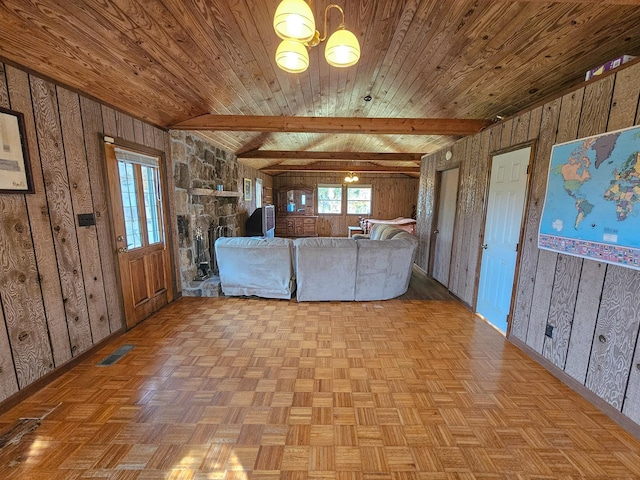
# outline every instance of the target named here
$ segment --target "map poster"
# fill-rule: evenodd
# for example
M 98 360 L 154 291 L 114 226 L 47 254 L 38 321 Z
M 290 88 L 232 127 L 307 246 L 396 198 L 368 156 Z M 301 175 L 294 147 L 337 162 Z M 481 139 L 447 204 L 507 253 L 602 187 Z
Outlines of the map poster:
M 539 248 L 628 267 L 640 270 L 640 126 L 555 145 L 551 154 L 545 202 L 541 219 L 538 240 Z

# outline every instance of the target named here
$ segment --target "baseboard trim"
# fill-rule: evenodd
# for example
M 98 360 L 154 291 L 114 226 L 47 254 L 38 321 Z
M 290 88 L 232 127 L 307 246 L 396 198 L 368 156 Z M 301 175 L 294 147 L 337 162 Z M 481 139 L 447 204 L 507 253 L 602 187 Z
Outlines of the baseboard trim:
M 84 352 L 46 374 L 12 395 L 0 402 L 0 415 L 5 413 L 62 375 L 67 372 L 106 345 L 125 333 L 125 329 L 122 328 L 100 341 Z
M 547 370 L 555 377 L 584 398 L 615 422 L 632 435 L 640 440 L 640 426 L 612 406 L 585 386 L 563 371 L 550 361 L 517 338 L 511 337 L 506 339 Z

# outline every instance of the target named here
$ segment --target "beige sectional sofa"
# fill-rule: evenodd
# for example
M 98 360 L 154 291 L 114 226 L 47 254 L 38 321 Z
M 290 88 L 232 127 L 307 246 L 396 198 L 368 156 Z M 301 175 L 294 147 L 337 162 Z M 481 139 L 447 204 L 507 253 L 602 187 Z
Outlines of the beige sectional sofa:
M 391 299 L 405 293 L 408 287 L 417 245 L 417 238 L 404 230 L 381 224 L 372 228 L 369 236 L 356 239 L 329 237 L 311 237 L 292 240 L 283 238 L 219 238 L 215 245 L 220 274 L 222 290 L 225 295 L 253 295 L 269 298 L 290 298 L 295 289 L 297 301 L 366 301 Z

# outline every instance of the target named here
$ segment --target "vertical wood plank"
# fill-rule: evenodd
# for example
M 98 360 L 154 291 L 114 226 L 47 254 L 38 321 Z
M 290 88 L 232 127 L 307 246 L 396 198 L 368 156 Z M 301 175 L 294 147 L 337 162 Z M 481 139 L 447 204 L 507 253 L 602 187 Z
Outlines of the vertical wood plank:
M 115 110 L 108 106 L 102 105 L 101 107 L 102 111 L 103 127 L 103 131 L 104 135 L 113 137 L 117 137 L 118 133 L 116 121 L 116 114 Z
M 5 68 L 6 68 L 4 64 L 0 62 L 0 105 L 4 108 L 10 108 L 10 104 L 8 90 L 7 82 L 5 72 Z
M 84 284 L 81 272 L 81 266 L 74 215 L 65 163 L 55 88 L 52 84 L 35 77 L 30 77 L 35 120 L 38 133 L 38 140 L 49 208 L 54 234 L 55 251 L 63 294 L 72 352 L 74 356 L 91 346 L 92 340 L 86 302 L 84 295 Z
M 538 263 L 528 330 L 526 343 L 540 354 L 543 350 L 546 325 L 548 321 L 555 276 L 557 258 L 558 254 L 550 251 L 539 251 Z M 575 139 L 578 131 L 583 98 L 585 89 L 580 89 L 567 95 L 562 98 L 556 143 Z
M 482 144 L 482 139 L 488 139 L 488 132 L 480 135 L 475 135 L 469 138 L 469 144 L 468 157 L 470 162 L 473 166 L 473 183 L 470 182 L 470 204 L 469 217 L 466 223 L 464 233 L 467 243 L 467 272 L 465 276 L 464 291 L 463 297 L 468 305 L 473 306 L 475 301 L 475 288 L 477 281 L 480 242 L 479 227 L 479 222 L 482 217 L 482 196 L 484 189 L 485 179 L 483 175 L 487 170 L 482 168 L 482 162 L 480 160 Z
M 587 374 L 586 386 L 617 409 L 621 409 L 628 380 L 640 323 L 640 302 L 638 302 L 638 293 L 640 289 L 640 271 L 609 265 L 604 284 L 604 291 L 598 315 L 594 341 Z
M 594 278 L 579 275 L 583 264 L 590 261 L 575 256 L 559 255 L 553 290 L 550 306 L 548 323 L 554 325 L 553 339 L 546 337 L 542 354 L 560 368 L 564 370 L 574 319 L 574 310 L 577 298 L 578 286 L 582 280 L 586 283 L 580 287 L 582 294 L 588 296 L 599 296 L 602 290 L 602 284 L 593 283 Z M 579 126 L 576 137 L 580 138 L 604 131 L 606 127 L 610 102 L 613 90 L 613 77 L 607 77 L 603 80 L 591 84 L 585 87 L 579 121 Z M 578 323 L 577 328 L 582 328 L 579 324 L 581 319 L 576 319 Z
M 103 141 L 101 135 L 103 131 L 102 110 L 99 104 L 84 97 L 80 98 L 89 176 L 92 180 L 92 194 L 96 219 L 96 228 L 100 253 L 101 265 L 110 332 L 116 332 L 124 327 L 124 314 L 122 306 L 115 256 L 115 248 L 114 239 L 109 218 L 107 183 L 105 174 Z
M 135 136 L 134 129 L 133 118 L 128 115 L 116 110 L 115 112 L 117 132 L 117 136 L 123 139 L 131 142 L 135 142 Z
M 510 147 L 514 145 L 513 138 L 513 134 L 516 124 L 516 119 L 513 118 L 504 122 L 498 148 L 501 149 L 505 149 Z M 517 118 L 520 119 L 520 117 Z
M 167 146 L 167 139 L 166 132 L 158 128 L 154 128 L 155 135 L 154 136 L 155 144 L 155 148 L 158 150 L 166 152 L 168 147 Z
M 8 388 L 0 392 L 0 397 L 5 398 L 49 372 L 54 366 L 51 346 L 46 329 L 46 319 L 36 263 L 33 241 L 29 224 L 25 195 L 0 195 L 0 228 L 3 232 L 0 236 L 0 301 L 3 332 L 0 336 L 1 356 L 0 365 L 4 368 L 0 375 L 1 386 Z M 3 64 L 0 76 L 0 105 L 6 108 L 14 107 L 10 102 L 8 85 Z
M 605 132 L 607 128 L 614 87 L 615 76 L 608 76 L 597 82 L 587 85 L 584 90 L 584 95 L 583 106 L 581 114 L 580 125 L 577 136 L 580 138 Z
M 640 85 L 638 83 L 638 78 L 640 78 L 640 64 L 636 64 L 618 72 L 615 76 L 615 82 L 608 123 L 607 130 L 612 131 L 632 126 L 638 109 Z
M 144 133 L 143 122 L 140 120 L 134 118 L 133 123 L 134 141 L 139 144 L 144 145 Z
M 43 304 L 24 195 L 0 195 L 0 224 L 2 231 L 0 238 L 0 296 L 19 387 L 23 388 L 50 371 L 54 367 L 51 347 L 47 333 L 45 312 Z
M 177 254 L 178 250 L 178 241 L 177 218 L 175 198 L 175 190 L 173 178 L 174 169 L 169 137 L 167 132 L 154 127 L 155 148 L 165 153 L 164 158 L 164 162 L 163 175 L 166 180 L 166 210 L 165 220 L 168 238 L 167 239 L 167 247 Z M 166 265 L 166 274 L 172 276 L 171 288 L 168 293 L 168 301 L 171 302 L 174 298 L 178 298 L 182 289 L 181 284 L 181 276 L 179 263 L 176 259 L 175 253 L 169 259 L 170 265 Z
M 151 148 L 155 148 L 155 127 L 145 122 L 143 125 L 143 138 L 144 136 L 143 144 L 147 147 Z
M 531 111 L 528 135 L 525 141 L 531 141 L 539 138 L 540 131 L 543 111 L 543 107 L 541 106 Z
M 542 354 L 559 368 L 564 369 L 576 302 L 579 280 L 582 268 L 582 259 L 561 254 L 557 259 L 547 323 L 555 327 L 551 338 L 544 336 L 544 341 Z
M 636 339 L 635 352 L 630 371 L 626 394 L 624 400 L 622 412 L 633 421 L 640 424 L 640 336 Z
M 597 319 L 593 345 L 587 375 L 586 386 L 618 409 L 622 409 L 625 391 L 627 387 L 637 338 L 640 306 L 637 301 L 637 293 L 640 283 L 640 273 L 617 265 L 609 265 L 606 271 L 602 293 L 602 299 Z M 630 109 L 618 109 L 609 122 L 609 129 L 632 122 Z M 633 85 L 622 98 L 619 88 L 613 100 L 616 104 L 630 102 L 637 105 L 638 85 Z M 632 300 L 623 301 L 625 297 L 621 297 L 629 286 L 635 287 L 635 305 L 628 305 Z M 594 85 L 603 84 L 602 89 L 608 87 L 615 90 L 611 84 L 616 77 L 607 77 L 608 82 L 598 82 Z M 623 84 L 628 81 L 628 77 L 621 76 L 620 80 Z M 632 283 L 622 285 L 620 281 Z M 629 314 L 633 315 L 632 319 L 626 318 Z M 602 337 L 606 338 L 605 342 L 599 341 Z M 606 394 L 602 393 L 607 388 Z
M 13 361 L 11 346 L 9 342 L 4 314 L 1 307 L 0 310 L 0 401 L 4 400 L 18 391 L 18 383 L 15 369 Z
M 640 93 L 640 85 L 637 80 L 640 73 L 640 63 L 617 73 L 611 110 L 608 127 L 609 130 L 616 130 L 637 124 L 640 120 L 640 112 L 638 108 Z M 640 337 L 636 339 L 635 354 L 630 370 L 628 382 L 622 412 L 634 421 L 640 424 Z
M 472 140 L 473 137 L 466 137 L 462 141 L 464 161 L 467 165 L 466 171 L 465 190 L 461 198 L 463 202 L 461 206 L 463 211 L 462 224 L 456 227 L 460 235 L 460 249 L 458 253 L 458 271 L 456 289 L 455 293 L 467 306 L 472 306 L 473 299 L 466 295 L 467 291 L 466 287 L 471 275 L 475 281 L 475 270 L 471 271 L 469 263 L 469 251 L 471 247 L 471 242 L 469 235 L 472 223 L 473 201 L 477 180 L 476 176 L 477 172 L 477 164 L 473 163 L 471 158 Z
M 603 286 L 607 264 L 593 261 L 585 261 L 582 268 L 582 278 L 578 289 L 570 340 L 564 369 L 566 373 L 583 384 L 585 384 L 590 354 L 594 339 L 594 334 L 597 316 L 600 304 L 601 293 L 594 294 L 592 284 Z
M 70 192 L 73 209 L 77 214 L 86 213 L 95 215 L 86 155 L 79 96 L 59 86 L 57 90 L 63 144 L 67 169 L 69 178 Z M 102 275 L 96 227 L 92 226 L 81 227 L 76 224 L 76 232 L 81 263 L 81 269 L 85 291 L 85 296 L 92 336 L 92 343 L 96 343 L 108 336 L 110 332 Z M 99 176 L 93 180 L 99 184 Z
M 514 123 L 512 135 L 512 140 L 511 145 L 517 145 L 526 142 L 529 138 L 529 129 L 530 122 L 532 118 L 532 112 L 527 112 L 521 115 L 520 115 L 514 119 Z
M 542 252 L 538 248 L 537 244 L 538 230 L 545 194 L 548 168 L 552 146 L 555 142 L 556 132 L 559 120 L 561 100 L 559 99 L 545 105 L 542 109 L 540 119 L 540 125 L 536 128 L 533 122 L 530 126 L 530 138 L 534 138 L 538 129 L 539 140 L 536 145 L 533 166 L 533 176 L 531 180 L 528 206 L 526 211 L 523 241 L 512 322 L 510 334 L 522 341 L 526 342 L 533 302 L 539 256 Z
M 29 148 L 33 182 L 35 193 L 26 196 L 29 218 L 40 280 L 44 306 L 47 317 L 47 324 L 52 347 L 55 366 L 60 366 L 72 358 L 69 336 L 64 307 L 59 275 L 54 250 L 54 244 L 50 221 L 34 118 L 28 73 L 9 66 L 7 72 L 8 83 L 11 95 L 13 108 L 24 113 L 25 128 Z
M 463 258 L 464 254 L 464 241 L 462 233 L 464 229 L 466 218 L 466 205 L 467 185 L 470 166 L 466 156 L 466 144 L 462 139 L 454 144 L 451 150 L 453 154 L 453 158 L 457 158 L 460 163 L 460 179 L 458 192 L 456 216 L 454 222 L 454 240 L 452 248 L 452 260 L 450 274 L 450 281 L 449 290 L 457 296 L 461 296 L 461 285 L 464 281 L 462 271 L 464 264 Z
M 576 309 L 571 330 L 571 335 L 565 367 L 565 372 L 577 380 L 584 384 L 586 380 L 587 370 L 593 342 L 599 304 L 607 268 L 604 264 L 591 260 L 584 260 L 583 269 L 576 301 Z M 616 75 L 589 85 L 585 91 L 585 104 L 589 107 L 584 109 L 579 135 L 581 137 L 595 134 L 608 130 L 614 130 L 632 124 L 635 113 L 635 106 L 632 112 L 628 109 L 619 109 L 614 113 L 616 103 L 626 104 L 629 100 L 637 104 L 639 89 L 636 80 L 625 75 L 620 78 Z M 622 80 L 623 90 L 622 96 L 619 84 Z M 629 94 L 634 98 L 626 98 Z
M 2 304 L 0 302 L 0 401 L 17 392 L 19 388 L 8 336 L 5 318 L 2 308 Z M 7 109 L 13 105 L 10 105 L 4 64 L 0 62 L 0 106 Z M 4 225 L 0 224 L 3 228 Z
M 427 272 L 429 268 L 431 241 L 431 233 L 434 229 L 433 221 L 434 215 L 434 206 L 435 174 L 436 158 L 438 154 L 430 156 L 425 156 L 421 159 L 419 184 L 418 191 L 416 231 L 418 239 L 418 251 L 416 257 L 416 264 Z

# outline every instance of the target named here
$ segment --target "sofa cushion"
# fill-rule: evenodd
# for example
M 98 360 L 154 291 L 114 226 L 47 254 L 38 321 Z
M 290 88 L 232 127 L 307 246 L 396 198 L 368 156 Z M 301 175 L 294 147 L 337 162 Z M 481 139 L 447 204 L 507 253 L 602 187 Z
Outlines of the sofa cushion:
M 380 223 L 378 224 L 374 224 L 369 231 L 369 238 L 373 240 L 378 240 L 384 231 L 390 228 L 394 228 L 391 225 L 387 224 Z
M 346 238 L 323 237 L 315 238 L 299 238 L 294 241 L 296 278 L 297 282 L 297 301 L 303 301 L 347 301 L 355 299 L 357 244 L 355 240 Z
M 379 240 L 389 240 L 399 235 L 404 233 L 410 235 L 409 233 L 404 230 L 397 228 L 391 226 L 391 227 L 385 229 L 380 233 Z
M 411 275 L 417 243 L 417 239 L 406 231 L 402 231 L 393 238 L 388 240 L 358 240 L 357 273 L 355 299 L 359 301 L 391 299 L 403 294 L 407 291 Z
M 256 296 L 268 298 L 279 298 L 290 299 L 295 289 L 293 262 L 293 240 L 284 238 L 232 237 L 223 237 L 216 240 L 215 244 L 216 258 L 218 264 L 221 286 L 223 293 L 230 296 Z

